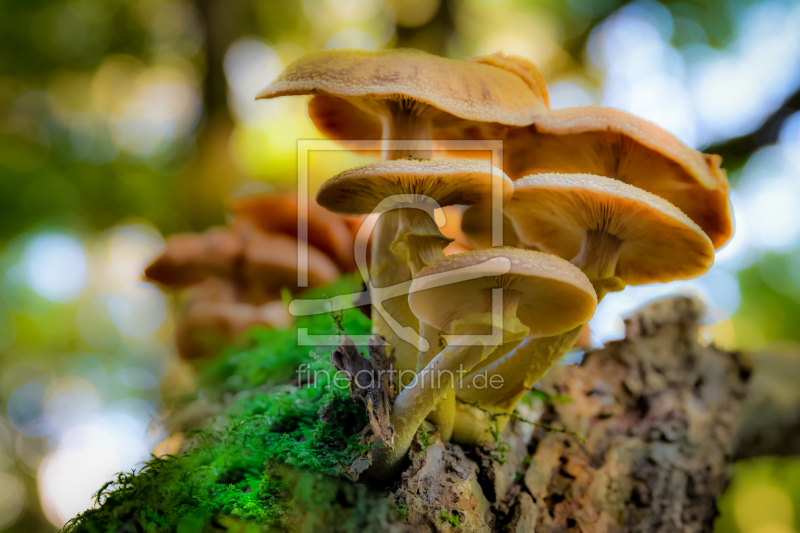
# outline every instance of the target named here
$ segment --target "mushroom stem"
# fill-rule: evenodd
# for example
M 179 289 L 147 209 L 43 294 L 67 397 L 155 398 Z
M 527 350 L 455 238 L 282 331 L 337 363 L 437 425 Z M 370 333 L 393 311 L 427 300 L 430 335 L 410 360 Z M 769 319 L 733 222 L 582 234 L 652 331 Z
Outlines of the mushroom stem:
M 429 159 L 432 153 L 432 120 L 417 111 L 413 100 L 402 100 L 397 102 L 387 101 L 388 109 L 381 112 L 383 126 L 382 131 L 382 160 L 393 160 L 412 156 Z M 378 219 L 374 230 L 370 274 L 375 287 L 386 287 L 402 283 L 413 278 L 406 263 L 397 259 L 391 250 L 399 228 L 400 210 L 392 210 L 382 214 Z M 416 348 L 399 337 L 379 314 L 372 310 L 373 332 L 383 338 L 389 346 L 388 354 L 395 357 L 395 370 L 401 372 L 400 389 L 404 386 L 402 377 L 412 371 L 416 368 Z M 396 301 L 383 302 L 385 308 L 399 323 L 418 329 L 418 320 L 411 312 L 406 298 L 397 298 Z M 396 141 L 416 141 L 423 146 L 419 149 L 393 149 Z M 369 100 L 363 105 L 373 105 Z
M 404 208 L 399 209 L 399 224 L 397 234 L 390 250 L 409 263 L 412 278 L 414 278 L 421 269 L 444 257 L 444 248 L 453 240 L 442 235 L 434 219 L 433 206 L 423 198 L 416 207 Z
M 455 391 L 451 389 L 447 391 L 445 398 L 427 415 L 427 420 L 433 423 L 437 426 L 440 436 L 443 441 L 448 441 L 451 439 L 453 428 L 455 421 L 455 412 L 456 400 Z M 441 334 L 441 330 L 421 320 L 419 333 L 421 338 L 425 339 L 428 343 L 429 350 L 425 351 L 420 349 L 417 361 L 417 373 L 422 372 L 435 356 L 439 354 L 443 348 Z
M 434 406 L 438 405 L 451 389 L 456 378 L 486 357 L 495 348 L 484 343 L 482 339 L 476 339 L 471 335 L 463 335 L 441 351 L 417 376 L 414 381 L 403 390 L 397 398 L 392 409 L 391 420 L 394 431 L 394 448 L 384 447 L 376 449 L 373 453 L 373 462 L 369 472 L 379 478 L 390 478 L 397 470 L 408 449 L 417 430 Z
M 496 349 L 491 355 L 474 367 L 470 374 L 475 374 L 504 357 L 513 352 L 524 340 L 505 343 Z M 465 376 L 464 383 L 467 383 L 468 376 Z
M 498 348 L 498 344 L 487 344 L 487 330 L 497 325 L 497 319 L 501 319 L 500 327 L 504 341 L 510 342 L 526 337 L 531 331 L 517 318 L 517 311 L 520 301 L 520 294 L 513 290 L 505 290 L 503 296 L 502 318 L 492 313 L 479 313 L 451 323 L 451 331 L 455 334 L 448 346 L 441 350 L 398 396 L 392 409 L 391 422 L 394 429 L 394 448 L 383 447 L 375 451 L 373 465 L 370 469 L 376 477 L 389 477 L 395 473 L 407 451 L 418 428 L 432 410 L 447 396 L 455 398 L 453 385 L 475 366 Z M 455 405 L 447 415 L 455 417 Z
M 570 262 L 581 269 L 594 286 L 599 301 L 609 292 L 616 292 L 624 289 L 624 284 L 615 274 L 618 259 L 620 254 L 622 241 L 617 237 L 602 230 L 589 230 L 584 235 L 580 252 Z
M 497 359 L 492 363 L 478 370 L 474 370 L 464 377 L 458 392 L 459 398 L 469 402 L 478 401 L 486 405 L 509 406 L 509 400 L 516 398 L 520 392 L 524 392 L 531 387 L 573 347 L 583 326 L 579 326 L 565 333 L 555 336 L 532 339 L 518 347 L 515 351 Z M 485 386 L 494 375 L 502 376 L 502 381 L 494 380 L 495 386 Z
M 408 264 L 397 259 L 391 248 L 400 224 L 399 210 L 391 210 L 381 214 L 374 229 L 371 256 L 370 276 L 373 285 L 381 289 L 412 279 Z M 417 349 L 399 337 L 378 312 L 372 311 L 373 331 L 387 342 L 387 354 L 395 357 L 394 368 L 400 378 L 399 388 L 410 382 L 416 369 Z M 384 309 L 402 325 L 418 329 L 419 321 L 409 308 L 407 297 L 398 297 L 383 302 Z
M 390 106 L 390 112 L 382 117 L 383 126 L 382 131 L 382 160 L 402 159 L 409 156 L 425 159 L 432 159 L 432 120 L 430 116 L 419 112 L 413 101 L 399 101 Z M 416 141 L 417 146 L 412 148 L 402 146 L 406 141 Z
M 492 440 L 494 432 L 503 431 L 511 416 L 497 416 L 492 419 L 489 414 L 509 414 L 513 412 L 519 399 L 527 391 L 573 347 L 583 326 L 581 325 L 563 334 L 530 340 L 511 353 L 497 358 L 491 363 L 471 372 L 463 378 L 461 385 L 457 392 L 460 402 L 456 410 L 456 417 L 453 438 L 462 444 L 479 445 L 484 441 Z M 480 409 L 462 402 L 480 402 Z M 499 382 L 497 376 L 503 378 Z

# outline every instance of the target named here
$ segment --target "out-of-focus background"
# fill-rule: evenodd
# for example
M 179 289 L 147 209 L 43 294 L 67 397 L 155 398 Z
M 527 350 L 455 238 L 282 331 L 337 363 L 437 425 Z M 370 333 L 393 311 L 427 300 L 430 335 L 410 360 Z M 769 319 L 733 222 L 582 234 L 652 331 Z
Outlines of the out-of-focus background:
M 783 0 L 637 0 L 195 0 L 7 0 L 0 3 L 0 531 L 53 531 L 92 503 L 91 495 L 117 471 L 135 469 L 165 434 L 157 421 L 167 400 L 158 383 L 177 366 L 171 339 L 171 299 L 138 277 L 146 261 L 162 249 L 165 235 L 225 223 L 224 202 L 230 194 L 294 185 L 297 139 L 320 138 L 306 115 L 304 97 L 255 102 L 252 97 L 294 59 L 315 49 L 412 47 L 459 59 L 501 50 L 533 59 L 549 81 L 552 107 L 598 104 L 623 108 L 661 125 L 693 147 L 722 155 L 731 181 L 737 232 L 707 276 L 688 284 L 628 289 L 605 299 L 592 323 L 595 342 L 621 336 L 621 316 L 641 302 L 668 291 L 697 291 L 710 305 L 708 336 L 725 347 L 794 351 L 800 335 L 800 3 Z M 790 533 L 800 531 L 800 461 L 764 459 L 736 465 L 734 481 L 721 503 L 720 533 Z M 353 155 L 312 162 L 312 186 L 358 161 Z

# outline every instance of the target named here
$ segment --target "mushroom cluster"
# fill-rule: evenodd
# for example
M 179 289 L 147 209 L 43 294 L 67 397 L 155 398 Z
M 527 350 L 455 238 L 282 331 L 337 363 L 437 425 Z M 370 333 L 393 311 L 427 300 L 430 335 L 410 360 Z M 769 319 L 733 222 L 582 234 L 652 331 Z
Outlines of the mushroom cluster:
M 344 273 L 354 271 L 353 245 L 357 224 L 353 220 L 333 214 L 310 201 L 308 208 L 308 266 L 298 266 L 298 197 L 291 194 L 266 193 L 235 198 L 228 202 L 233 216 L 232 223 L 226 227 L 213 228 L 203 233 L 178 234 L 167 239 L 165 251 L 146 267 L 144 277 L 167 288 L 181 291 L 183 309 L 175 328 L 175 339 L 179 354 L 184 359 L 206 358 L 213 355 L 245 331 L 255 327 L 287 327 L 291 321 L 281 297 L 281 290 L 285 288 L 297 293 L 298 270 L 304 267 L 309 287 L 315 287 L 329 283 Z
M 395 439 L 377 450 L 371 470 L 378 477 L 391 475 L 401 463 L 415 433 L 426 418 L 437 425 L 441 437 L 472 445 L 491 438 L 499 428 L 491 424 L 512 412 L 518 399 L 569 350 L 605 295 L 631 285 L 690 279 L 704 274 L 713 263 L 714 251 L 730 238 L 732 229 L 727 180 L 719 157 L 701 154 L 652 124 L 619 110 L 590 107 L 550 111 L 546 83 L 532 62 L 500 53 L 459 62 L 412 50 L 361 51 L 331 50 L 300 57 L 257 96 L 263 98 L 310 94 L 309 115 L 320 132 L 334 140 L 381 140 L 380 162 L 348 170 L 324 183 L 317 194 L 319 205 L 341 215 L 378 214 L 373 236 L 368 284 L 373 306 L 373 332 L 383 338 L 398 370 L 400 391 L 391 413 Z M 440 140 L 504 140 L 504 172 L 485 161 L 485 154 L 455 150 Z M 505 246 L 493 247 L 491 220 L 503 220 L 502 236 Z M 454 231 L 453 222 L 436 223 L 440 208 L 461 221 L 461 232 Z M 464 211 L 452 211 L 453 206 L 470 206 Z

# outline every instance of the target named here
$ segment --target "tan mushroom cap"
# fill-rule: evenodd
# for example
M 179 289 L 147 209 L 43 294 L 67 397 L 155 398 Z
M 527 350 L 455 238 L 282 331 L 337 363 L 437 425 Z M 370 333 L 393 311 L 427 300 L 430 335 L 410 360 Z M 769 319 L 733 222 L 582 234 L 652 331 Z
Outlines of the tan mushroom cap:
M 313 246 L 308 245 L 308 266 L 298 266 L 298 240 L 287 235 L 268 234 L 249 228 L 215 228 L 201 234 L 178 235 L 167 240 L 166 251 L 145 269 L 145 275 L 149 279 L 174 288 L 181 288 L 198 284 L 211 277 L 231 280 L 252 303 L 262 303 L 278 296 L 281 288 L 285 287 L 297 291 L 297 276 L 300 268 L 307 270 L 309 286 L 315 286 L 327 283 L 337 278 L 340 272 L 335 263 L 325 254 Z
M 544 103 L 546 107 L 550 108 L 549 94 L 546 82 L 541 73 L 532 62 L 520 56 L 507 54 L 501 51 L 485 56 L 477 56 L 469 58 L 469 61 L 474 61 L 498 67 L 509 71 L 519 76 L 529 87 Z
M 298 198 L 296 194 L 286 194 L 264 193 L 233 198 L 227 202 L 234 215 L 250 221 L 259 229 L 268 233 L 279 233 L 298 238 Z M 325 253 L 334 260 L 342 270 L 351 271 L 355 268 L 353 253 L 354 235 L 344 218 L 332 213 L 316 204 L 313 200 L 309 199 L 306 219 L 308 226 L 308 243 Z
M 341 273 L 329 257 L 313 246 L 308 246 L 308 258 L 307 265 L 299 265 L 298 241 L 290 236 L 275 234 L 254 233 L 248 237 L 243 253 L 244 261 L 242 268 L 242 274 L 247 284 L 266 299 L 279 296 L 280 290 L 285 287 L 293 291 L 301 289 L 297 285 L 298 272 L 302 270 L 306 271 L 309 286 L 318 286 L 333 282 Z
M 504 169 L 514 180 L 530 174 L 553 172 L 564 173 L 588 173 L 610 177 L 638 187 L 668 200 L 684 212 L 707 233 L 716 249 L 725 244 L 732 236 L 732 219 L 728 201 L 729 185 L 719 156 L 701 153 L 687 146 L 673 135 L 646 120 L 613 108 L 586 106 L 551 111 L 547 116 L 539 119 L 530 127 L 511 130 L 506 138 Z
M 508 199 L 513 191 L 513 185 L 507 176 L 487 162 L 470 160 L 422 160 L 408 158 L 381 162 L 354 168 L 337 175 L 324 183 L 317 193 L 317 203 L 334 212 L 347 215 L 369 214 L 389 197 L 398 196 L 398 205 L 434 200 L 442 207 L 449 205 L 470 205 L 478 203 L 491 203 L 494 189 L 493 182 L 498 181 L 497 193 Z
M 530 329 L 530 335 L 545 336 L 560 334 L 588 321 L 593 315 L 597 302 L 595 291 L 586 276 L 575 266 L 564 260 L 549 254 L 507 247 L 503 247 L 448 256 L 421 270 L 411 285 L 409 304 L 412 311 L 418 318 L 444 331 L 449 331 L 453 322 L 478 313 L 490 313 L 492 304 L 492 288 L 504 288 L 504 298 L 511 291 L 519 295 L 517 318 Z M 464 281 L 463 268 L 477 267 L 482 277 Z M 505 262 L 486 262 L 497 258 L 507 258 L 511 265 L 509 271 Z M 450 283 L 441 286 L 443 275 Z
M 381 51 L 327 50 L 309 54 L 292 63 L 279 77 L 257 95 L 257 99 L 310 94 L 317 95 L 309 102 L 309 114 L 316 127 L 327 137 L 336 140 L 381 140 L 383 129 L 380 116 L 390 101 L 402 102 L 431 117 L 434 124 L 433 138 L 438 138 L 437 127 L 468 129 L 479 123 L 494 123 L 510 126 L 525 126 L 548 112 L 548 96 L 542 77 L 534 65 L 526 60 L 500 53 L 467 61 L 452 60 L 411 49 L 394 49 Z
M 688 217 L 677 208 L 662 198 L 614 179 L 584 174 L 541 174 L 516 181 L 514 195 L 506 207 L 506 212 L 512 220 L 521 239 L 566 259 L 571 259 L 580 253 L 584 236 L 589 230 L 598 230 L 615 237 L 621 241 L 615 275 L 630 285 L 667 282 L 695 278 L 705 273 L 713 264 L 714 248 L 707 235 Z
M 436 56 L 414 49 L 394 49 L 377 51 L 347 50 L 326 50 L 307 54 L 287 67 L 282 74 L 257 95 L 256 100 L 290 95 L 319 94 L 352 99 L 408 99 L 427 104 L 433 108 L 460 119 L 520 126 L 531 124 L 535 118 L 543 116 L 547 110 L 540 87 L 534 88 L 529 78 L 532 65 L 515 72 L 504 66 L 499 68 L 483 58 L 470 61 L 459 61 Z
M 164 285 L 177 288 L 190 286 L 201 282 L 210 276 L 226 278 L 231 276 L 236 258 L 241 254 L 242 242 L 238 233 L 228 228 L 213 228 L 200 234 L 189 233 L 175 235 L 166 240 L 166 250 L 146 267 L 144 273 L 146 278 Z

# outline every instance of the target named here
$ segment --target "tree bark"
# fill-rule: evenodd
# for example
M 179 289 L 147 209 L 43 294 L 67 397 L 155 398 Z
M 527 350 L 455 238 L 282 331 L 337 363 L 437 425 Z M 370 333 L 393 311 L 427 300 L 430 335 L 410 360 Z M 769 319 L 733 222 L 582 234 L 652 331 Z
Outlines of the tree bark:
M 585 442 L 569 434 L 548 431 L 518 422 L 510 425 L 504 435 L 511 448 L 506 454 L 507 463 L 499 464 L 495 450 L 461 450 L 449 444 L 437 451 L 458 457 L 459 483 L 447 484 L 447 476 L 456 471 L 443 463 L 438 478 L 434 469 L 422 467 L 433 446 L 406 472 L 400 491 L 404 500 L 417 502 L 410 515 L 431 530 L 447 531 L 562 532 L 710 532 L 717 512 L 715 502 L 725 486 L 741 409 L 751 369 L 747 358 L 736 352 L 727 352 L 699 343 L 699 322 L 704 310 L 696 300 L 680 297 L 652 303 L 626 322 L 626 338 L 586 354 L 581 365 L 556 367 L 538 384 L 545 392 L 569 396 L 572 402 L 546 405 L 541 421 L 557 428 L 568 429 L 585 438 Z M 440 519 L 443 507 L 448 517 L 460 511 L 460 528 Z M 490 503 L 493 516 L 485 516 L 483 501 Z M 474 505 L 458 510 L 459 498 Z

